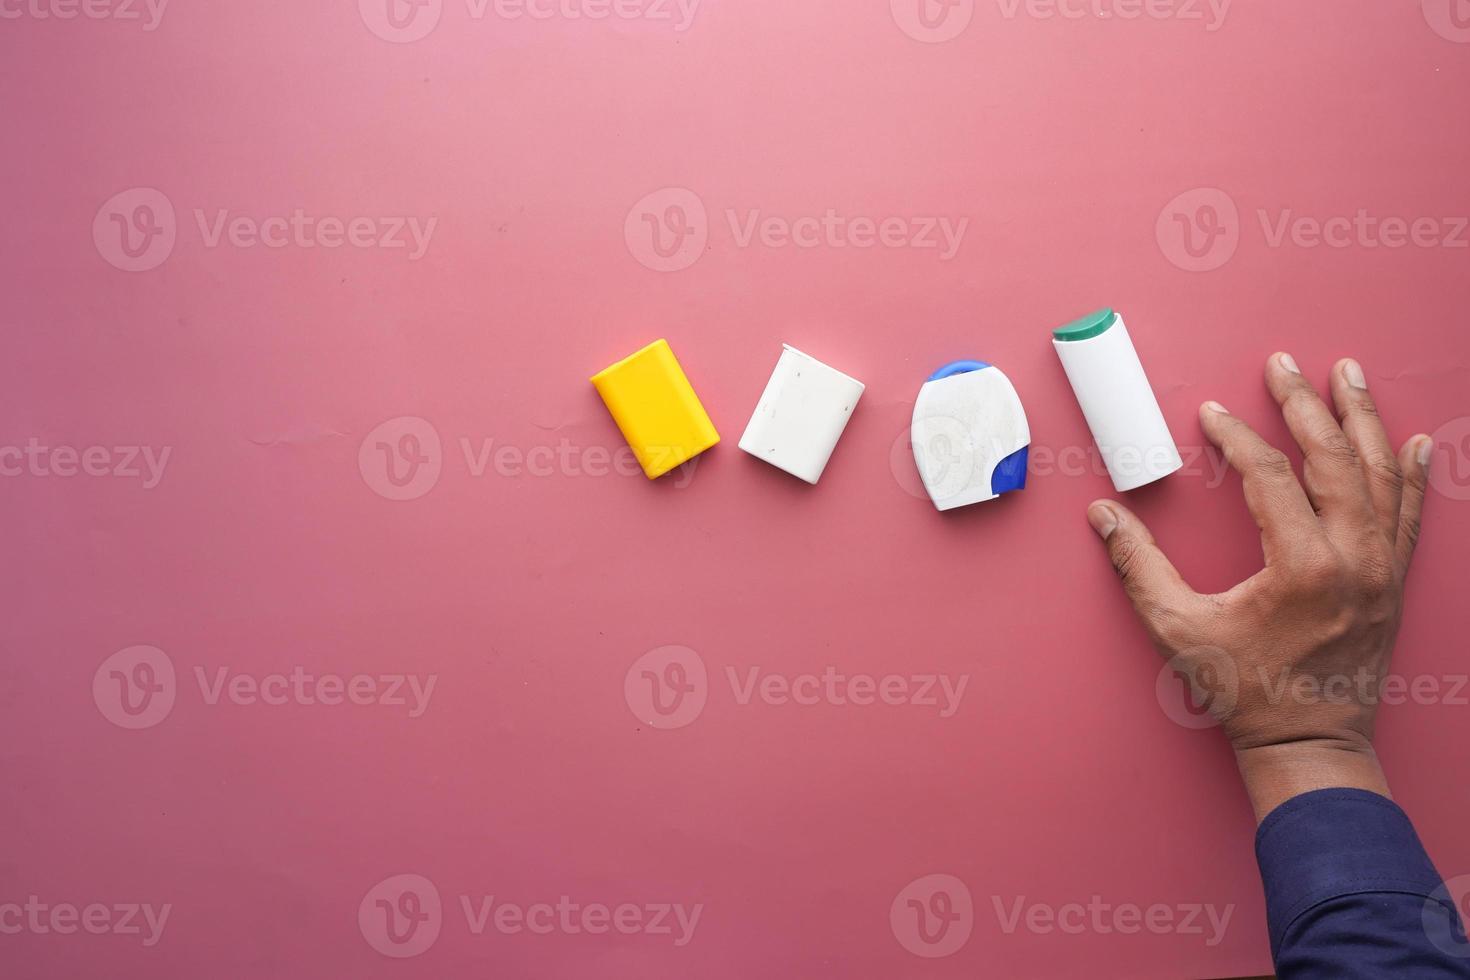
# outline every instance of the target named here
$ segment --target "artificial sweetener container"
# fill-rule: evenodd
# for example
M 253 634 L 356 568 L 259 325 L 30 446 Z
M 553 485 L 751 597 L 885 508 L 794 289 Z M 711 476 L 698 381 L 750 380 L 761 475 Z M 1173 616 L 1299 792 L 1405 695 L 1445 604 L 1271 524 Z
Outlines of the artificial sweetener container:
M 866 387 L 863 383 L 786 344 L 739 444 L 740 449 L 811 484 L 817 484 Z
M 911 428 L 911 445 L 923 484 L 937 509 L 945 511 L 989 500 L 1025 488 L 1031 435 L 1024 408 L 1011 382 L 999 368 L 982 361 L 957 361 L 938 369 L 921 388 L 914 407 Z
M 1121 315 L 1106 308 L 1053 331 L 1053 343 L 1118 493 L 1145 486 L 1181 469 L 1182 461 Z

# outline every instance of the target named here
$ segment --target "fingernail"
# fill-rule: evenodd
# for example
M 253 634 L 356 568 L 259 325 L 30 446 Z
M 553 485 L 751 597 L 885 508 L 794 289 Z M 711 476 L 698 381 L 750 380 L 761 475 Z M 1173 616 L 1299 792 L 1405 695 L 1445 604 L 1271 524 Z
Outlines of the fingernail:
M 1088 521 L 1095 531 L 1103 540 L 1107 540 L 1116 529 L 1118 525 L 1118 519 L 1116 513 L 1110 508 L 1101 504 L 1090 506 L 1087 513 Z
M 1366 390 L 1368 386 L 1362 367 L 1356 360 L 1348 359 L 1343 366 L 1343 374 L 1349 385 L 1357 389 Z
M 1433 439 L 1427 435 L 1422 437 L 1417 452 L 1418 463 L 1427 470 L 1429 468 L 1435 447 Z
M 1206 401 L 1203 406 L 1206 409 L 1213 412 L 1223 414 L 1228 414 L 1228 410 L 1220 403 L 1212 400 L 1213 401 Z
M 1292 355 L 1288 353 L 1282 353 L 1278 359 L 1281 366 L 1288 371 L 1294 374 L 1301 374 L 1300 368 Z

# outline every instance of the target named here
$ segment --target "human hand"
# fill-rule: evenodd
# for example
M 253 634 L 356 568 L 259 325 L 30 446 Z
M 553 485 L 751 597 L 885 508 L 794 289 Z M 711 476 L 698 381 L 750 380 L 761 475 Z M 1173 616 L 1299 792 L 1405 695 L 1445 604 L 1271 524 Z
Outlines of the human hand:
M 1417 434 L 1394 454 L 1357 361 L 1340 360 L 1330 375 L 1336 418 L 1288 354 L 1270 357 L 1265 380 L 1305 458 L 1300 483 L 1289 458 L 1217 403 L 1207 401 L 1199 413 L 1204 433 L 1241 475 L 1247 506 L 1261 529 L 1265 569 L 1223 594 L 1201 596 L 1187 585 L 1137 517 L 1116 501 L 1095 501 L 1088 509 L 1088 520 L 1104 540 L 1127 593 L 1157 648 L 1192 686 L 1198 701 L 1211 680 L 1226 671 L 1235 682 L 1235 697 L 1211 700 L 1210 706 L 1231 742 L 1259 820 L 1286 799 L 1314 789 L 1349 786 L 1390 795 L 1372 745 L 1377 703 L 1401 619 L 1404 581 L 1419 535 L 1432 439 Z

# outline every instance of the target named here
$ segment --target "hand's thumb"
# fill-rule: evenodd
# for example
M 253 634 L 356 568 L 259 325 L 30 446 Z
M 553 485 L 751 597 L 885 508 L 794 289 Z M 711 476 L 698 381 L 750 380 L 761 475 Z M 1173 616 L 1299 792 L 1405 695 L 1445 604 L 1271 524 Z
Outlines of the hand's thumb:
M 1157 636 L 1163 624 L 1155 621 L 1168 609 L 1180 613 L 1194 594 L 1156 543 L 1151 533 L 1137 516 L 1116 501 L 1102 500 L 1089 505 L 1088 521 L 1103 540 L 1125 590 L 1139 615 Z

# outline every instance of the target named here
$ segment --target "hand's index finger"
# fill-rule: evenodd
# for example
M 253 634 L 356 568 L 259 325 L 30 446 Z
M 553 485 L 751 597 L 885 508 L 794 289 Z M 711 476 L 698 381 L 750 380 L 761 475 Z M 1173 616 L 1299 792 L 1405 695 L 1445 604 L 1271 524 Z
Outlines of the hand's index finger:
M 1261 530 L 1267 565 L 1285 560 L 1305 543 L 1326 540 L 1321 527 L 1287 456 L 1267 443 L 1248 425 L 1215 402 L 1207 402 L 1200 409 L 1201 423 L 1207 437 L 1224 452 L 1227 462 L 1241 475 L 1247 506 Z

